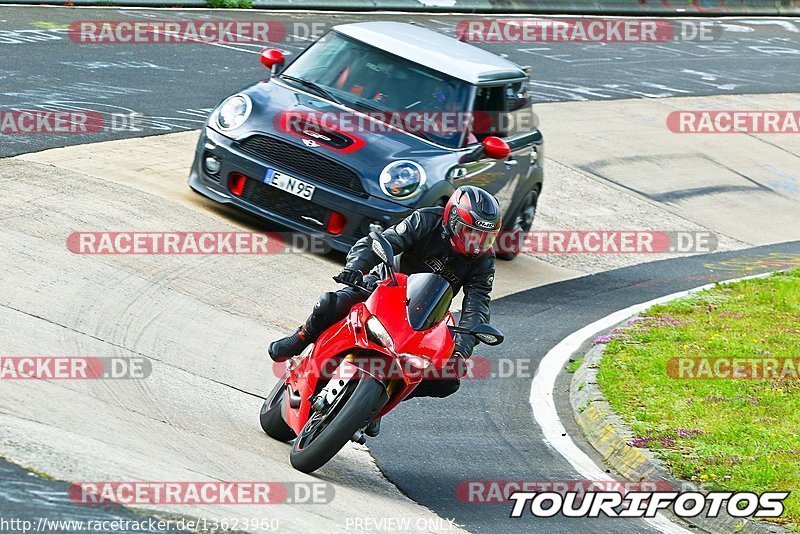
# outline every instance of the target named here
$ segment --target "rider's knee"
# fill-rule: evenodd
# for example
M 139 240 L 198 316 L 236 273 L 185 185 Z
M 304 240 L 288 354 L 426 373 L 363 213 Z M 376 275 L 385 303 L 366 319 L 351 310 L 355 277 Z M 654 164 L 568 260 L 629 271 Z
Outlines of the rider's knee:
M 333 308 L 335 316 L 338 318 L 344 318 L 355 304 L 364 300 L 365 300 L 362 296 L 348 288 L 334 294 L 335 298 L 335 304 Z
M 435 397 L 441 398 L 449 396 L 455 393 L 459 390 L 461 384 L 460 380 L 442 380 L 438 386 L 430 392 L 430 396 Z
M 317 316 L 328 316 L 335 312 L 337 301 L 337 295 L 333 292 L 326 292 L 321 295 L 315 305 L 313 314 Z

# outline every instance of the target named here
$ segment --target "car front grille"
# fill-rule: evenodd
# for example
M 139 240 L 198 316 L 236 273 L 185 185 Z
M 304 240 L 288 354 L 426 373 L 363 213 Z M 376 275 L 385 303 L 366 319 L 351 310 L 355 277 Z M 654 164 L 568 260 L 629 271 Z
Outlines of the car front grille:
M 268 163 L 272 163 L 286 170 L 309 178 L 314 181 L 363 197 L 368 196 L 358 175 L 352 170 L 347 167 L 318 154 L 282 140 L 264 135 L 254 135 L 237 142 L 238 148 L 251 155 Z
M 291 219 L 305 225 L 318 227 L 322 230 L 326 229 L 332 212 L 328 209 L 306 200 L 254 179 L 247 178 L 241 198 L 257 206 L 281 216 Z

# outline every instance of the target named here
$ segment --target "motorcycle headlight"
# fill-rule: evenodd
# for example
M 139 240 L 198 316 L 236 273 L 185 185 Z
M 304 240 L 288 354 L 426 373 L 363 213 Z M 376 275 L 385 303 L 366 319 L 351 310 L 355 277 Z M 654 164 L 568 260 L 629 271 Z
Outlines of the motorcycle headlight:
M 412 354 L 402 353 L 403 354 L 398 354 L 398 358 L 406 365 L 410 367 L 414 370 L 421 371 L 426 369 L 433 363 L 428 359 L 424 357 Z
M 238 94 L 227 98 L 218 108 L 216 119 L 217 126 L 222 130 L 232 130 L 241 126 L 247 119 L 252 109 L 252 102 L 247 95 Z
M 372 337 L 376 341 L 386 348 L 393 350 L 393 340 L 388 332 L 379 320 L 374 316 L 370 316 L 366 323 L 366 327 L 368 332 Z
M 410 198 L 417 194 L 421 191 L 426 179 L 426 175 L 424 170 L 418 163 L 408 160 L 399 160 L 391 163 L 384 168 L 380 176 L 380 185 L 385 194 L 399 200 Z

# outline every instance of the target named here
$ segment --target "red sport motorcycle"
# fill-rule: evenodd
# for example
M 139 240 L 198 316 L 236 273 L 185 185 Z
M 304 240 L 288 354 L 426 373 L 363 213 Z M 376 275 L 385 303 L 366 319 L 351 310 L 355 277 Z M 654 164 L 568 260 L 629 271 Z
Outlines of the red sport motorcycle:
M 454 295 L 449 282 L 437 274 L 421 273 L 408 276 L 393 270 L 394 257 L 391 245 L 379 234 L 374 232 L 370 234 L 373 250 L 387 268 L 390 276 L 371 289 L 360 286 L 351 286 L 372 293 L 365 302 L 355 304 L 346 317 L 325 331 L 311 348 L 286 362 L 287 372 L 267 397 L 260 411 L 260 423 L 266 434 L 279 441 L 294 441 L 290 455 L 291 466 L 309 474 L 327 463 L 349 441 L 364 443 L 364 431 L 373 420 L 384 415 L 409 396 L 425 377 L 442 376 L 441 372 L 452 355 L 454 348 L 453 333 L 473 335 L 482 343 L 495 346 L 503 342 L 503 334 L 488 324 L 481 324 L 470 330 L 459 328 L 449 310 Z

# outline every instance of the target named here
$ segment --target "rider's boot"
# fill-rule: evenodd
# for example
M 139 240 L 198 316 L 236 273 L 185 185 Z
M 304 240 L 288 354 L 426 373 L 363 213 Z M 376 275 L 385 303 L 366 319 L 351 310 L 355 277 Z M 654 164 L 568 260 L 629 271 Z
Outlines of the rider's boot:
M 283 362 L 299 354 L 309 346 L 311 342 L 308 336 L 304 331 L 304 327 L 300 327 L 295 333 L 291 335 L 272 342 L 269 347 L 269 354 L 273 361 L 278 362 Z
M 269 347 L 269 356 L 276 362 L 283 362 L 299 354 L 315 341 L 319 335 L 333 323 L 331 319 L 335 319 L 337 298 L 335 293 L 329 293 L 322 294 L 304 325 L 291 335 L 273 342 Z
M 377 418 L 370 423 L 367 427 L 364 432 L 367 436 L 374 437 L 378 436 L 380 430 L 381 418 Z

